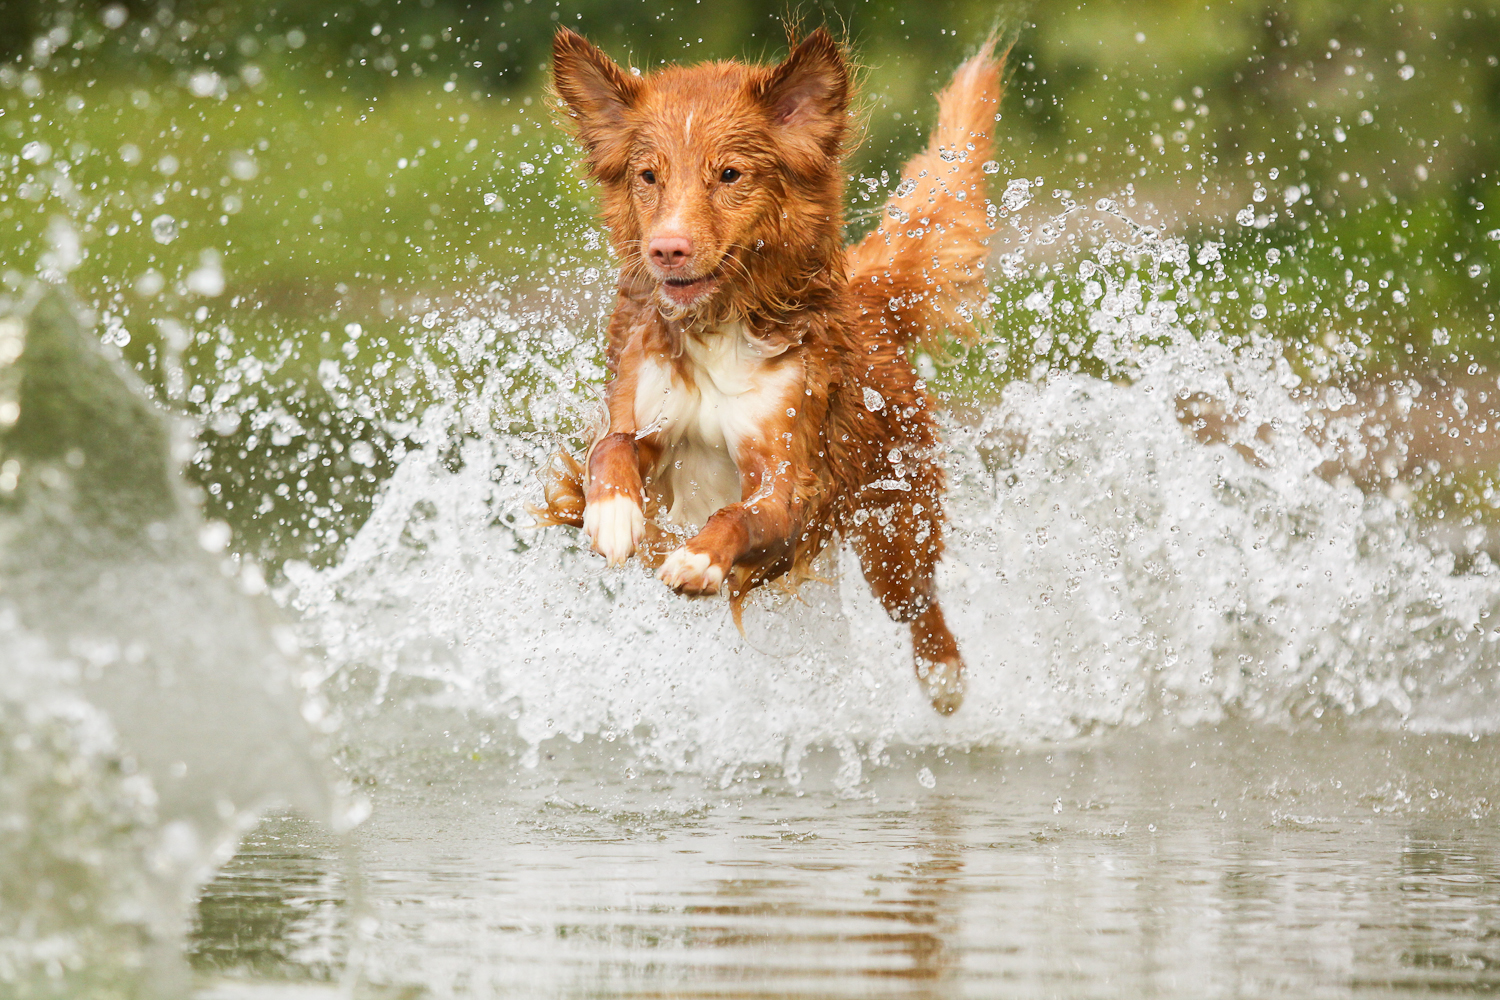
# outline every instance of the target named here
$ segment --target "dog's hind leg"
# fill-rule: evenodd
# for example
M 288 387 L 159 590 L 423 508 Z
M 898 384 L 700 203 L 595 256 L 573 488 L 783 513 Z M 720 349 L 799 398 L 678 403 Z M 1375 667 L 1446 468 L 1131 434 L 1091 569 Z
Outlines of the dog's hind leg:
M 910 624 L 916 676 L 936 711 L 947 716 L 961 706 L 965 690 L 964 667 L 958 648 L 937 600 L 934 581 L 936 566 L 942 552 L 941 515 L 931 495 L 916 491 L 916 497 L 908 494 L 886 506 L 872 506 L 850 520 L 843 533 L 853 546 L 871 589 L 893 620 Z
M 585 503 L 584 468 L 567 450 L 558 450 L 538 474 L 543 487 L 544 501 L 542 505 L 527 504 L 526 509 L 534 518 L 536 527 L 563 525 L 579 528 L 583 526 Z

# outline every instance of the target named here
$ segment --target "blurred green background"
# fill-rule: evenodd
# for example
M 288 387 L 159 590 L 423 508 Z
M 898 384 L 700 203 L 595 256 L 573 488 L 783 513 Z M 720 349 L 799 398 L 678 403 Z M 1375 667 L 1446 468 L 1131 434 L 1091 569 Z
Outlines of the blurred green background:
M 579 383 L 602 378 L 595 347 L 611 265 L 571 148 L 547 111 L 545 66 L 550 35 L 562 23 L 591 36 L 619 60 L 646 69 L 663 61 L 777 57 L 785 51 L 784 3 L 578 0 L 101 3 L 0 1 L 0 308 L 23 298 L 37 274 L 68 282 L 159 396 L 199 426 L 194 469 L 211 511 L 234 526 L 238 550 L 265 560 L 330 558 L 364 516 L 377 483 L 422 435 L 420 416 L 436 401 L 461 406 L 481 381 L 503 380 L 509 406 L 479 418 L 563 432 L 578 424 Z M 920 145 L 934 112 L 930 94 L 990 30 L 1013 40 L 996 190 L 1020 194 L 1004 217 L 1001 251 L 1015 255 L 997 285 L 992 335 L 1008 349 L 954 370 L 951 391 L 992 394 L 1008 379 L 1060 367 L 1113 373 L 1088 354 L 1090 294 L 1077 266 L 1100 261 L 1174 299 L 1188 327 L 1238 341 L 1273 336 L 1300 373 L 1316 382 L 1350 382 L 1393 371 L 1443 372 L 1500 369 L 1492 279 L 1500 250 L 1500 10 L 1451 2 L 1109 0 L 1084 4 L 843 0 L 796 7 L 803 25 L 828 23 L 848 39 L 859 63 L 866 137 L 850 160 L 850 235 L 871 225 L 904 157 Z M 1184 237 L 1194 274 L 1099 247 Z

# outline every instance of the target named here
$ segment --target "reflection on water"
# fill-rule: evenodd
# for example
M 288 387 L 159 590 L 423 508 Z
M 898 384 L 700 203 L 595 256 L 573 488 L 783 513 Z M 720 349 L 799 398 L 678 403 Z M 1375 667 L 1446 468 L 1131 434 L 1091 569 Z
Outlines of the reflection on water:
M 767 775 L 708 792 L 701 780 L 613 777 L 603 745 L 584 744 L 531 772 L 470 754 L 422 760 L 382 773 L 375 815 L 356 835 L 368 897 L 355 944 L 361 995 L 439 997 L 793 997 L 802 998 L 1384 996 L 1500 989 L 1500 839 L 1491 820 L 1500 743 L 1334 731 L 1296 735 L 1227 727 L 1179 736 L 1126 735 L 1084 747 L 937 753 L 891 751 L 892 766 L 873 770 L 854 799 L 836 787 L 837 754 L 810 757 L 799 790 Z M 337 852 L 308 825 L 285 816 L 264 822 L 243 853 L 203 895 L 192 943 L 207 997 L 286 996 L 337 977 L 343 919 Z
M 199 971 L 227 971 L 265 977 L 333 981 L 342 961 L 347 930 L 343 870 L 338 852 L 330 847 L 325 831 L 294 814 L 285 814 L 266 820 L 245 839 L 236 855 L 203 891 L 195 916 L 188 947 L 189 958 Z

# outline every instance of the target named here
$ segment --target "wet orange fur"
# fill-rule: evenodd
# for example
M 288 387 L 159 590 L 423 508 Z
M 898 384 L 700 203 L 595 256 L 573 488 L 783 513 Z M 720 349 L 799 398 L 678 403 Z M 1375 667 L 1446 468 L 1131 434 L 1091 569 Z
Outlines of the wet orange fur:
M 737 617 L 745 594 L 768 581 L 808 579 L 812 560 L 836 534 L 852 544 L 874 593 L 894 619 L 911 624 L 917 674 L 937 710 L 951 713 L 963 700 L 963 663 L 937 600 L 933 577 L 942 549 L 944 479 L 932 403 L 904 356 L 907 344 L 952 332 L 965 338 L 983 301 L 990 223 L 982 163 L 990 158 L 1003 61 L 987 43 L 939 96 L 939 121 L 927 149 L 908 164 L 883 224 L 852 249 L 843 244 L 843 164 L 852 88 L 843 51 L 823 28 L 806 37 L 777 67 L 721 62 L 631 76 L 577 34 L 563 28 L 554 39 L 554 84 L 601 194 L 602 214 L 621 266 L 617 303 L 606 336 L 608 421 L 582 465 L 564 454 L 548 468 L 538 523 L 586 526 L 595 549 L 618 561 L 635 553 L 681 593 L 702 594 L 726 587 Z M 714 510 L 692 537 L 664 522 L 690 500 L 684 461 L 708 462 L 721 428 L 741 497 Z M 690 241 L 690 260 L 675 273 L 653 265 L 646 248 L 663 235 Z

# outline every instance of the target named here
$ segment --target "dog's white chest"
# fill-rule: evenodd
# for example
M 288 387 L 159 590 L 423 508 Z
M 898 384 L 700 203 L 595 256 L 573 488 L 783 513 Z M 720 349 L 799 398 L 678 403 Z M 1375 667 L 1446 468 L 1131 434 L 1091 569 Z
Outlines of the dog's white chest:
M 736 324 L 706 338 L 690 340 L 684 352 L 686 379 L 678 374 L 667 360 L 647 358 L 640 369 L 635 400 L 635 414 L 640 437 L 655 436 L 664 449 L 654 476 L 668 489 L 673 500 L 667 518 L 674 524 L 701 526 L 714 511 L 743 499 L 735 456 L 745 441 L 758 437 L 786 395 L 794 366 L 772 367 L 769 356 L 750 342 L 742 326 Z

